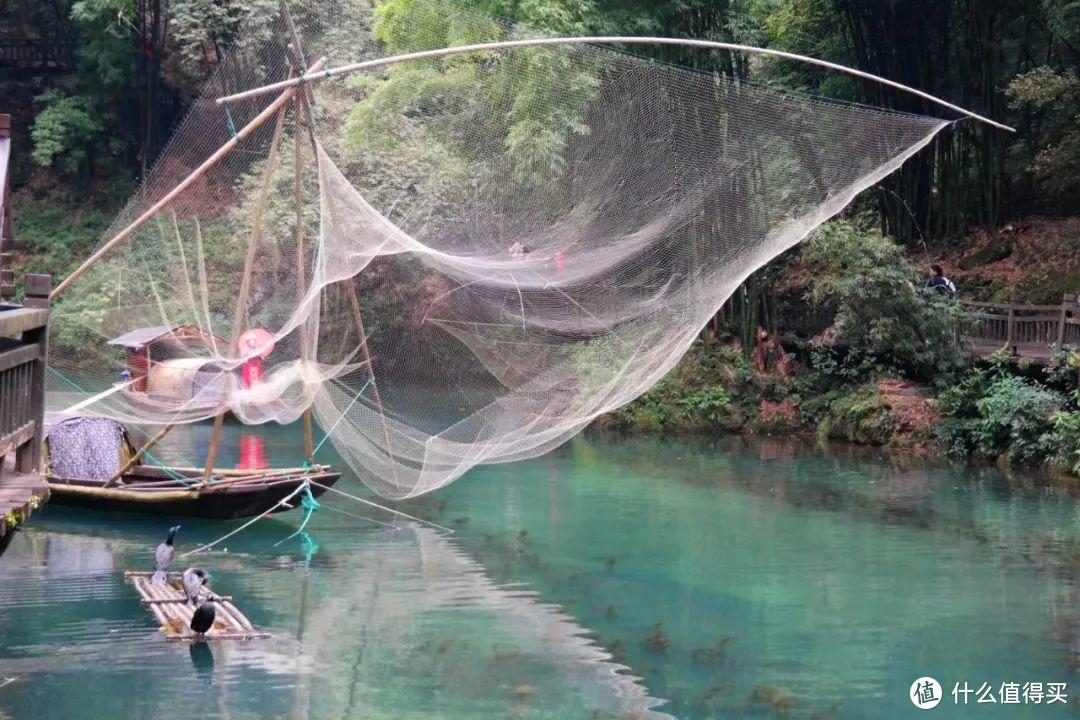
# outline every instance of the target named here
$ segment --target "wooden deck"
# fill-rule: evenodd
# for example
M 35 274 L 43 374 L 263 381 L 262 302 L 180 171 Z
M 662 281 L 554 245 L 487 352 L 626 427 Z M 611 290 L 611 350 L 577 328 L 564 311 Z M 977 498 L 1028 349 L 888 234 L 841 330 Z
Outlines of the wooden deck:
M 43 477 L 37 473 L 19 473 L 11 471 L 0 474 L 0 553 L 7 546 L 15 529 L 23 524 L 33 511 L 45 503 L 49 496 L 49 488 Z M 7 469 L 14 465 L 14 456 L 9 456 L 4 464 Z

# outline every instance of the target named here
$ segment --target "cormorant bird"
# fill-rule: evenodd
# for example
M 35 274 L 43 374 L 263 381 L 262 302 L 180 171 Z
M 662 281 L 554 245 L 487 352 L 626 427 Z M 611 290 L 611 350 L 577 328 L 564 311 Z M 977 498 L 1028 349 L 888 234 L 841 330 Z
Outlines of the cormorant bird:
M 216 615 L 216 607 L 213 599 L 208 599 L 197 607 L 193 614 L 190 627 L 197 635 L 203 635 L 210 630 L 213 626 Z
M 208 584 L 209 578 L 208 574 L 204 570 L 196 568 L 190 568 L 185 570 L 182 576 L 182 582 L 185 594 L 190 605 L 197 605 L 200 593 L 204 585 Z
M 166 539 L 156 548 L 155 557 L 154 572 L 152 578 L 152 582 L 164 584 L 167 579 L 167 570 L 171 565 L 174 559 L 175 553 L 173 545 L 175 536 L 181 526 L 174 526 L 169 529 Z

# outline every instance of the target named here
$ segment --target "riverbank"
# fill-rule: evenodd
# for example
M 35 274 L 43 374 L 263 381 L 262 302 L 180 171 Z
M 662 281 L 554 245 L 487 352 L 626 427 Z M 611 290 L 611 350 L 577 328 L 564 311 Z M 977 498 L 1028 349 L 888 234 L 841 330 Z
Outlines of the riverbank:
M 1001 467 L 1038 468 L 1069 479 L 1080 475 L 1080 415 L 1075 379 L 1076 356 L 1060 355 L 1055 364 L 1039 369 L 998 355 L 986 361 L 972 360 L 937 384 L 919 383 L 883 372 L 879 366 L 850 367 L 836 351 L 811 344 L 801 353 L 788 353 L 766 338 L 748 356 L 737 343 L 698 342 L 669 375 L 644 396 L 593 423 L 599 429 L 658 435 L 701 435 L 796 436 L 846 442 L 915 455 L 936 454 L 996 463 Z

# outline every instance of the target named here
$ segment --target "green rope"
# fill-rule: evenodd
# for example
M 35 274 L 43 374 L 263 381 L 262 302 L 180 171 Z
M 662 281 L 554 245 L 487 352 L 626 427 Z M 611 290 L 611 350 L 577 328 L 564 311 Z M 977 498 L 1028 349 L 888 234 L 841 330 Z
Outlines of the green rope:
M 85 393 L 87 391 L 61 373 L 50 365 L 47 369 L 54 374 L 77 391 Z
M 285 538 L 272 545 L 271 549 L 280 545 L 297 536 L 304 532 L 306 527 L 314 512 L 320 508 L 320 504 L 315 499 L 310 489 L 310 484 L 305 484 L 304 490 L 301 496 L 301 504 L 304 509 L 304 515 L 300 526 L 297 531 Z

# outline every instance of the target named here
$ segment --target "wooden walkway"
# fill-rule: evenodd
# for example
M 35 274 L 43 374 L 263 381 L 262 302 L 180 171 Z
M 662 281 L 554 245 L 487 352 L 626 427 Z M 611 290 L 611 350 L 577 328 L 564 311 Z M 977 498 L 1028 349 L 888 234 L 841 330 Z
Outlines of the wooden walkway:
M 1074 295 L 1066 295 L 1059 305 L 1036 305 L 1025 303 L 1000 303 L 959 300 L 966 311 L 956 332 L 964 349 L 973 355 L 985 357 L 1004 350 L 1012 357 L 1046 363 L 1053 359 L 1056 352 L 1064 348 L 1080 348 L 1080 305 Z M 816 308 L 804 303 L 785 306 L 774 321 L 779 331 L 778 335 L 786 342 L 797 344 L 826 330 L 835 320 L 835 312 L 827 308 Z
M 23 524 L 34 509 L 41 506 L 49 497 L 48 487 L 40 472 L 44 426 L 44 392 L 47 351 L 48 310 L 41 307 L 42 301 L 46 304 L 51 281 L 47 276 L 28 276 L 26 290 L 27 304 L 39 307 L 26 307 L 0 303 L 0 552 L 7 548 L 13 530 Z
M 1060 305 L 1036 305 L 1021 303 L 1002 303 L 961 301 L 967 311 L 965 323 L 960 332 L 967 348 L 974 354 L 985 357 L 1005 349 L 1011 356 L 1043 362 L 1051 361 L 1057 349 L 1080 346 L 1080 308 L 1074 295 L 1066 295 Z

